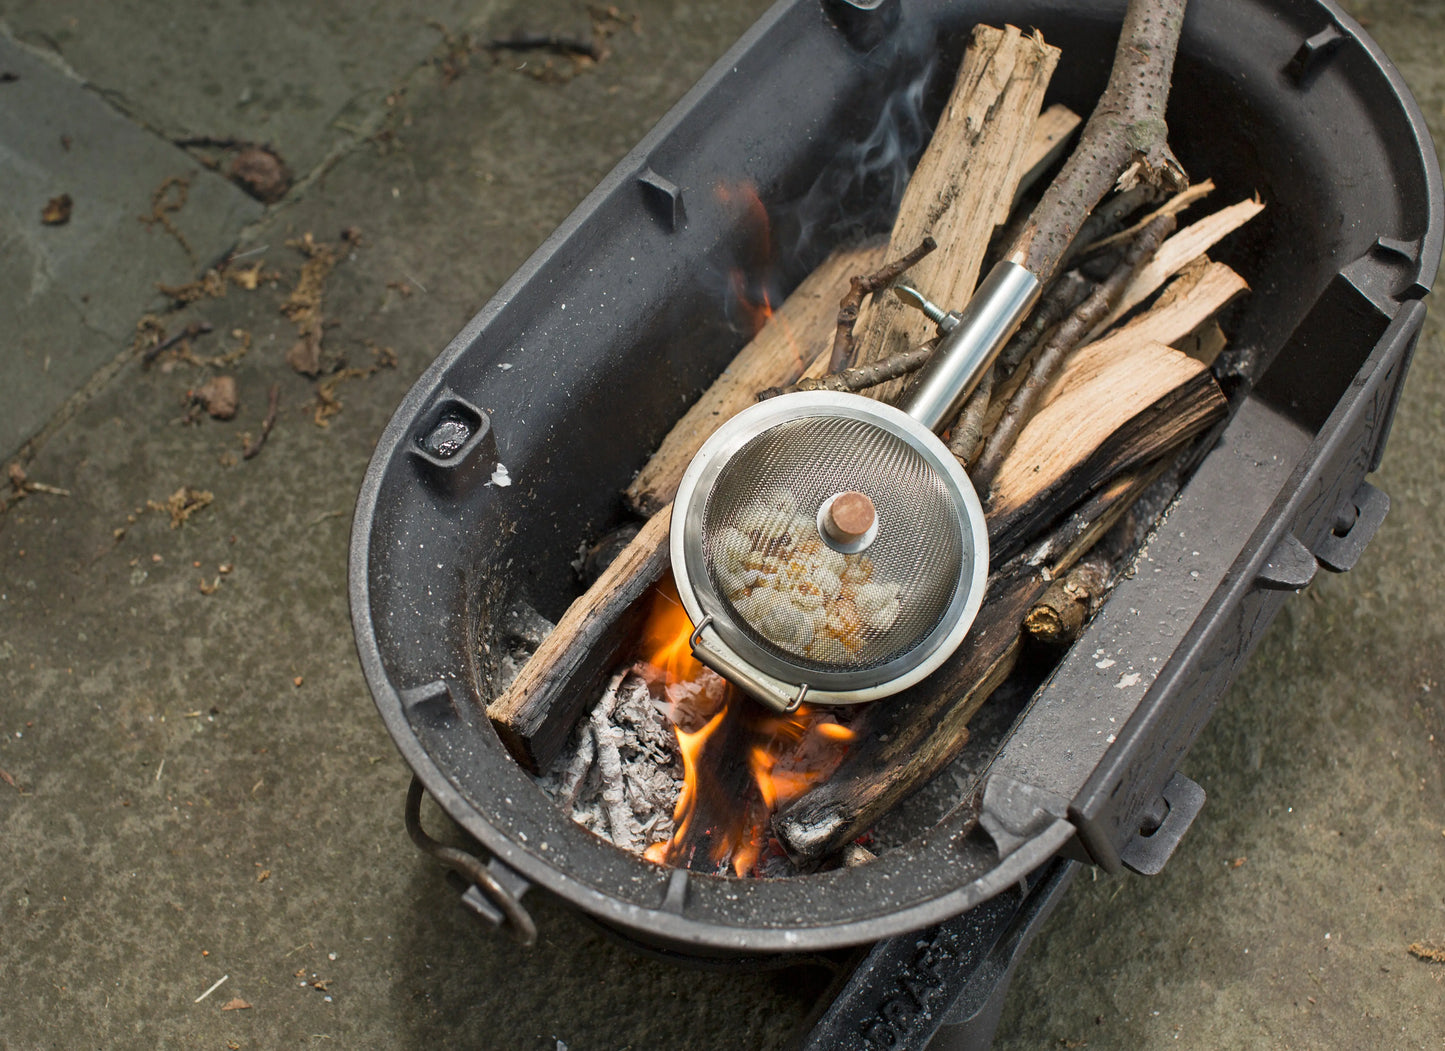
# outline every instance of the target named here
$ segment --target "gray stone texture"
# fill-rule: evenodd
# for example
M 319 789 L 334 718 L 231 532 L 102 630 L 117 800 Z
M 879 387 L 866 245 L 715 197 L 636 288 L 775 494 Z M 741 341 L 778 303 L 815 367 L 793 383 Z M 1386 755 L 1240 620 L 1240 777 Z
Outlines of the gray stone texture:
M 0 385 L 0 456 L 9 456 L 51 417 L 64 400 L 128 342 L 140 309 L 157 297 L 156 282 L 179 284 L 192 277 L 199 263 L 211 263 L 234 243 L 244 225 L 260 217 L 263 206 L 174 146 L 132 122 L 65 68 L 0 33 L 0 68 L 19 78 L 0 85 L 0 284 L 0 340 L 4 340 L 4 383 Z M 151 212 L 152 193 L 172 176 L 188 179 L 187 204 L 171 218 L 190 250 L 160 226 L 139 221 Z M 44 225 L 40 219 L 47 202 L 65 193 L 73 199 L 71 218 L 62 225 Z

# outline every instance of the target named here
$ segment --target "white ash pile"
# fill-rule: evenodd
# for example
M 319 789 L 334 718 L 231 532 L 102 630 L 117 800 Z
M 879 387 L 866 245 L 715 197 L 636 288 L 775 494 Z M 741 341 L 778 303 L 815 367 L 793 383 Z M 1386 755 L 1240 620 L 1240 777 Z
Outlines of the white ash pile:
M 566 749 L 538 782 L 576 822 L 619 847 L 639 854 L 654 843 L 667 843 L 674 831 L 673 816 L 683 781 L 683 765 L 668 713 L 699 706 L 719 707 L 727 684 L 710 672 L 700 684 L 678 683 L 664 687 L 660 670 L 641 661 L 614 676 L 588 718 L 579 723 Z

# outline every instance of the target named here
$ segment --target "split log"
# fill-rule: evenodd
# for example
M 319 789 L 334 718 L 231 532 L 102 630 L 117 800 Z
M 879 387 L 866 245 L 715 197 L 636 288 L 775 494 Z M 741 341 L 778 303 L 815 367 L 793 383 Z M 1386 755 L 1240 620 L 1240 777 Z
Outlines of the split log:
M 1080 121 L 1079 117 L 1065 106 L 1055 104 L 1040 114 L 1022 162 L 1029 167 L 1019 183 L 1019 191 L 1038 178 L 1053 163 Z M 837 378 L 850 369 L 838 367 L 836 354 L 825 358 L 818 358 L 798 379 L 787 385 L 760 391 L 759 400 L 795 390 L 837 390 L 862 391 L 875 384 L 858 379 L 869 374 L 858 372 L 848 379 Z M 925 346 L 901 350 L 897 353 L 866 364 L 856 365 L 854 369 L 878 368 L 886 372 L 905 361 L 917 363 L 886 376 L 879 383 L 906 375 L 924 361 L 934 344 L 931 336 Z M 861 306 L 854 314 L 847 339 L 849 360 L 855 360 L 853 330 L 864 311 Z M 887 393 L 886 389 L 874 395 L 880 397 Z M 840 343 L 835 335 L 835 348 Z
M 979 25 L 974 32 L 951 96 L 932 139 L 910 180 L 890 236 L 889 256 L 899 256 L 931 234 L 941 247 L 911 271 L 912 280 L 931 300 L 957 310 L 971 297 L 994 226 L 1005 221 L 1026 164 L 1043 97 L 1060 52 L 1035 35 L 1024 35 L 1015 27 L 999 29 Z M 927 319 L 891 297 L 874 297 L 860 316 L 855 364 L 866 364 L 915 347 L 935 335 Z M 890 401 L 903 384 L 895 380 L 875 390 L 874 397 Z
M 1239 228 L 1264 210 L 1264 204 L 1257 198 L 1243 200 L 1213 213 L 1179 231 L 1167 240 L 1153 257 L 1139 272 L 1124 291 L 1117 304 L 1107 317 L 1096 324 L 1089 337 L 1095 337 L 1115 324 L 1118 320 L 1160 288 L 1171 277 L 1202 256 L 1225 236 Z
M 1248 283 L 1227 265 L 1202 259 L 1178 276 L 1147 311 L 1104 337 L 1080 348 L 1067 363 L 1065 370 L 1044 394 L 1045 406 L 1077 384 L 1088 382 L 1101 370 L 1107 368 L 1132 347 L 1152 341 L 1172 346 L 1206 323 L 1235 296 L 1248 290 Z
M 1141 471 L 1118 479 L 1088 501 L 1034 549 L 992 573 L 979 616 L 959 649 L 930 678 L 883 703 L 866 708 L 852 726 L 858 738 L 831 777 L 774 815 L 772 828 L 785 850 L 800 867 L 809 868 L 834 855 L 869 828 L 891 808 L 946 767 L 968 742 L 967 722 L 1013 669 L 1021 648 L 1020 623 L 1031 606 L 1045 593 L 1052 578 L 1065 570 L 1096 542 L 1150 485 L 1158 471 Z
M 1207 366 L 1212 366 L 1214 362 L 1227 346 L 1228 340 L 1217 320 L 1210 318 L 1187 336 L 1174 342 L 1174 346 Z
M 1060 370 L 1065 359 L 1083 340 L 1099 319 L 1110 313 L 1136 275 L 1175 227 L 1176 220 L 1171 214 L 1154 219 L 1133 241 L 1117 266 L 1052 333 L 1032 361 L 1022 382 L 1015 391 L 974 466 L 972 480 L 986 500 L 995 475 L 1023 428 L 1034 413 L 1048 384 Z
M 1212 179 L 1206 179 L 1202 182 L 1194 184 L 1172 197 L 1156 210 L 1146 215 L 1133 225 L 1107 234 L 1091 234 L 1090 229 L 1093 219 L 1086 223 L 1079 237 L 1081 255 L 1092 256 L 1119 243 L 1130 240 L 1154 219 L 1167 214 L 1177 215 L 1209 195 L 1216 188 Z
M 647 606 L 638 601 L 669 567 L 667 544 L 671 515 L 670 504 L 654 515 L 586 593 L 573 603 L 506 690 L 486 709 L 496 731 L 517 760 L 535 774 L 546 769 L 562 748 L 577 719 L 596 697 L 633 640 Z
M 672 500 L 683 472 L 705 440 L 723 423 L 752 403 L 756 390 L 766 387 L 791 383 L 820 355 L 826 360 L 831 321 L 837 312 L 839 289 L 847 286 L 850 276 L 870 272 L 882 264 L 887 245 L 880 242 L 837 250 L 795 289 L 767 323 L 679 421 L 625 491 L 624 501 L 634 512 L 649 518 Z
M 1227 402 L 1207 368 L 1194 359 L 1159 342 L 1140 343 L 1128 353 L 1115 355 L 1107 365 L 1093 370 L 1087 381 L 1072 381 L 1029 422 L 997 474 L 989 507 L 989 528 L 992 557 L 1002 560 L 1055 516 L 1060 506 L 1070 506 L 1118 472 L 1130 470 L 1189 440 L 1226 415 Z

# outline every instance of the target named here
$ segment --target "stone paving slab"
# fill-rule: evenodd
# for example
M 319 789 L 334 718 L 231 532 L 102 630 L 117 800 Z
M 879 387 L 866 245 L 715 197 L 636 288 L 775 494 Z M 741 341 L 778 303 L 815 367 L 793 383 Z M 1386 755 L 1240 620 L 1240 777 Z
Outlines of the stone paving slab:
M 5 345 L 0 361 L 0 458 L 8 456 L 47 421 L 63 401 L 128 343 L 140 310 L 157 297 L 156 282 L 180 284 L 232 246 L 245 225 L 262 215 L 263 206 L 177 148 L 129 120 L 66 71 L 0 33 L 0 68 L 19 78 L 0 85 L 0 279 L 0 332 Z M 171 218 L 190 250 L 159 226 L 146 227 L 138 217 L 150 213 L 153 194 L 169 176 L 188 179 L 188 200 Z M 70 220 L 61 225 L 43 225 L 40 215 L 50 199 L 68 193 L 73 203 Z
M 307 173 L 338 149 L 369 133 L 369 122 L 386 94 L 437 46 L 447 28 L 461 30 L 481 23 L 499 4 L 492 0 L 429 0 L 419 3 L 314 4 L 274 0 L 254 0 L 245 4 L 197 4 L 188 0 L 77 0 L 60 5 L 49 0 L 15 0 L 0 7 L 0 16 L 18 39 L 56 53 L 119 108 L 170 140 L 197 136 L 230 137 L 272 143 L 298 173 Z

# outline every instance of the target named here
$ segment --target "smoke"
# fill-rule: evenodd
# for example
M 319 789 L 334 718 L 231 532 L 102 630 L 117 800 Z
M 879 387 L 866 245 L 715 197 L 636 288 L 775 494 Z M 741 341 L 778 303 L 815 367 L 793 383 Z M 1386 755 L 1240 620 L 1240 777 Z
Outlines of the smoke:
M 937 48 L 900 40 L 889 55 L 879 56 L 880 78 L 871 93 L 884 99 L 877 118 L 857 137 L 841 141 L 804 193 L 774 209 L 774 227 L 782 258 L 808 273 L 833 247 L 889 229 L 917 161 L 932 136 L 934 124 L 929 103 L 934 96 Z

